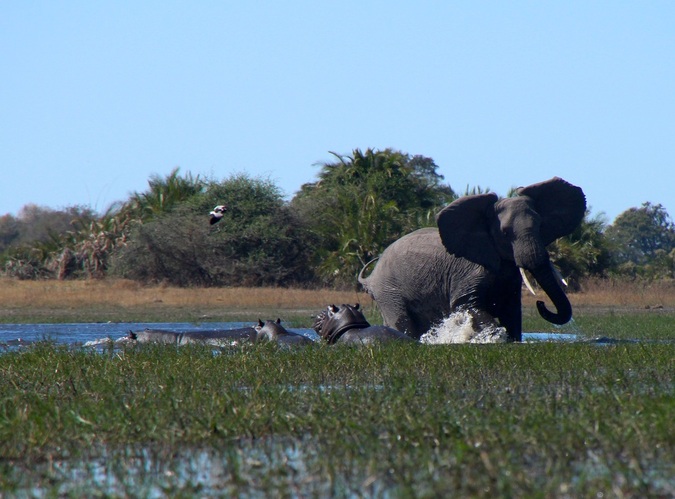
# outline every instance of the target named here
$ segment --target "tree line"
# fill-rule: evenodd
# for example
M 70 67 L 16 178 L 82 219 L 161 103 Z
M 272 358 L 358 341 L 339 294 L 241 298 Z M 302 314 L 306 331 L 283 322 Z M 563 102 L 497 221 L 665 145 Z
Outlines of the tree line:
M 52 278 L 57 279 L 118 277 L 183 286 L 254 286 L 355 287 L 358 270 L 399 237 L 418 228 L 435 225 L 435 213 L 461 195 L 489 192 L 477 185 L 458 194 L 438 171 L 432 158 L 390 150 L 355 150 L 349 156 L 332 153 L 335 160 L 322 164 L 317 181 L 305 184 L 290 201 L 285 201 L 280 189 L 272 181 L 239 173 L 222 180 L 207 179 L 174 169 L 168 176 L 151 176 L 146 192 L 133 192 L 128 200 L 113 205 L 102 215 L 87 207 L 75 206 L 58 210 L 27 204 L 16 217 L 10 214 L 0 217 L 0 273 L 22 279 Z M 675 279 L 675 226 L 663 205 L 647 202 L 622 212 L 611 225 L 600 214 L 592 217 L 588 211 L 576 231 L 548 246 L 554 263 L 572 285 L 587 277 L 643 279 Z M 222 203 L 229 208 L 221 223 L 209 225 L 208 211 Z

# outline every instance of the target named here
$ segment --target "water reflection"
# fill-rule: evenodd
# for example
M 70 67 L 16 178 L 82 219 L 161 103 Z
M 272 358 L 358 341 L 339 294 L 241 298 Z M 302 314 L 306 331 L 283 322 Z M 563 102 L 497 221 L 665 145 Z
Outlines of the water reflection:
M 36 497 L 67 496 L 125 496 L 159 498 L 176 495 L 223 496 L 269 497 L 271 493 L 286 496 L 282 491 L 296 491 L 290 496 L 328 497 L 337 495 L 342 497 L 379 496 L 386 492 L 386 482 L 375 477 L 369 477 L 356 465 L 343 476 L 328 473 L 326 455 L 312 438 L 269 437 L 255 440 L 237 440 L 226 443 L 224 450 L 196 448 L 169 449 L 129 448 L 117 451 L 103 448 L 93 455 L 76 459 L 57 460 L 37 465 L 33 462 L 28 469 L 14 468 L 14 473 L 8 479 L 16 496 Z M 342 463 L 341 468 L 349 468 L 348 463 Z
M 276 436 L 253 440 L 243 439 L 224 441 L 220 448 L 128 448 L 117 450 L 103 448 L 92 454 L 73 459 L 55 460 L 45 463 L 32 463 L 3 469 L 3 491 L 12 497 L 136 497 L 159 498 L 180 496 L 185 497 L 395 497 L 407 495 L 391 469 L 378 469 L 356 459 L 340 459 L 339 464 L 331 463 L 331 451 L 311 437 L 297 438 Z M 589 459 L 570 463 L 573 470 L 572 483 L 583 484 L 589 477 L 610 482 L 630 477 L 629 471 L 618 473 L 617 463 L 589 452 Z M 672 497 L 673 486 L 668 467 L 648 462 L 639 471 L 639 475 L 655 497 Z M 432 469 L 427 475 L 422 468 L 411 474 L 420 487 L 434 477 Z M 545 463 L 532 462 L 533 469 Z

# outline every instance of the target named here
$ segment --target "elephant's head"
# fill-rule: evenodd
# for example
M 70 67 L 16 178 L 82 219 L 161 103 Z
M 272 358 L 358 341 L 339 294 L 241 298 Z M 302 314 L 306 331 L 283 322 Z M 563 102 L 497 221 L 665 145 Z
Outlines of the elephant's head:
M 555 176 L 550 180 L 517 189 L 517 197 L 500 199 L 493 193 L 461 197 L 437 213 L 437 223 L 442 241 L 447 251 L 483 266 L 497 274 L 504 262 L 514 262 L 517 266 L 530 272 L 556 307 L 556 313 L 549 311 L 541 300 L 536 303 L 541 316 L 548 321 L 557 324 L 564 324 L 571 319 L 572 312 L 571 307 L 549 258 L 546 246 L 555 240 L 572 232 L 582 221 L 587 206 L 582 189 Z

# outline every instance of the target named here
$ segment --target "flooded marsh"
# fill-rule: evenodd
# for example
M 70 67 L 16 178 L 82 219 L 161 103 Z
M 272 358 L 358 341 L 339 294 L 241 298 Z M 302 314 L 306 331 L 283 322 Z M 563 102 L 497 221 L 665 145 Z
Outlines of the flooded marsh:
M 643 288 L 635 299 L 623 288 L 573 295 L 574 321 L 557 329 L 542 321 L 526 298 L 523 309 L 524 344 L 389 344 L 347 349 L 318 344 L 283 350 L 271 344 L 247 344 L 218 348 L 196 345 L 122 345 L 114 340 L 149 321 L 177 321 L 181 329 L 223 327 L 221 320 L 249 326 L 254 320 L 280 317 L 291 329 L 310 327 L 313 314 L 330 303 L 364 303 L 370 320 L 377 324 L 377 311 L 357 294 L 254 290 L 249 298 L 239 290 L 177 290 L 161 287 L 142 287 L 129 283 L 13 283 L 0 293 L 3 306 L 0 360 L 0 495 L 23 497 L 81 496 L 142 496 L 351 497 L 498 496 L 577 497 L 581 496 L 668 497 L 675 495 L 675 439 L 671 415 L 675 413 L 675 318 L 672 288 Z
M 546 342 L 514 345 L 387 345 L 353 348 L 316 345 L 285 351 L 271 345 L 247 345 L 214 353 L 212 348 L 189 345 L 179 348 L 156 345 L 98 351 L 41 343 L 0 355 L 0 443 L 2 491 L 19 494 L 75 494 L 84 489 L 104 495 L 223 494 L 265 495 L 281 490 L 283 496 L 330 495 L 339 497 L 455 494 L 479 496 L 502 495 L 587 495 L 603 492 L 636 496 L 673 494 L 674 446 L 672 427 L 675 347 L 670 343 L 625 343 L 603 346 L 574 342 Z

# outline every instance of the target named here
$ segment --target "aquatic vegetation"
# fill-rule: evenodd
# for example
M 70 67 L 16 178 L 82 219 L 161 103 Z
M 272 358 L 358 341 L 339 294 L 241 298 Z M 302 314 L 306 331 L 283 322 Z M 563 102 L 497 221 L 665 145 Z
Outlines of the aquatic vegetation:
M 240 494 L 286 490 L 289 494 L 348 496 L 352 494 L 515 496 L 593 495 L 597 493 L 640 496 L 672 495 L 675 447 L 672 428 L 675 346 L 666 342 L 599 346 L 582 343 L 459 345 L 387 344 L 356 348 L 337 348 L 318 345 L 289 350 L 270 344 L 243 345 L 214 354 L 210 347 L 153 345 L 96 352 L 41 343 L 0 357 L 0 490 L 11 492 L 39 489 L 56 495 L 88 489 L 103 494 L 151 492 Z
M 675 437 L 672 430 L 675 344 L 672 286 L 641 288 L 637 301 L 627 286 L 571 294 L 575 320 L 555 330 L 578 341 L 513 344 L 391 344 L 339 349 L 320 344 L 286 351 L 267 344 L 232 347 L 145 345 L 135 348 L 102 343 L 93 349 L 43 342 L 4 349 L 0 355 L 0 496 L 192 496 L 369 496 L 578 497 L 599 495 L 642 497 L 675 495 Z M 4 322 L 65 322 L 122 320 L 247 321 L 278 316 L 295 327 L 312 325 L 313 315 L 330 303 L 362 302 L 369 322 L 380 323 L 376 308 L 354 292 L 326 292 L 268 289 L 176 289 L 117 281 L 55 283 L 4 281 L 0 291 Z M 525 331 L 552 331 L 527 300 L 522 321 Z M 596 344 L 587 340 L 599 337 L 638 342 Z

